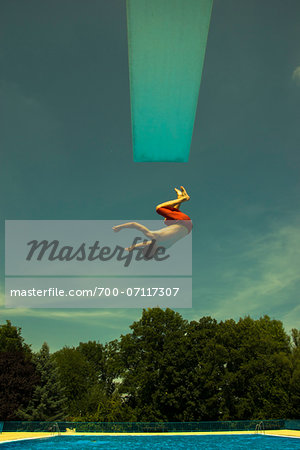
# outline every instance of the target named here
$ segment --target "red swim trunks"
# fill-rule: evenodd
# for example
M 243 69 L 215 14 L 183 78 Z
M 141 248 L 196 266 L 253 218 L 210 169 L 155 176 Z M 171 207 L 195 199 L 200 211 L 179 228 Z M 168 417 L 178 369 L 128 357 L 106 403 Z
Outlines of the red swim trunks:
M 190 217 L 174 207 L 167 206 L 165 207 L 161 207 L 157 209 L 157 213 L 165 217 L 165 219 L 164 223 L 168 226 L 174 224 L 174 220 L 175 221 L 177 222 L 182 220 L 183 222 L 182 224 L 187 228 L 189 233 L 191 232 L 193 226 Z

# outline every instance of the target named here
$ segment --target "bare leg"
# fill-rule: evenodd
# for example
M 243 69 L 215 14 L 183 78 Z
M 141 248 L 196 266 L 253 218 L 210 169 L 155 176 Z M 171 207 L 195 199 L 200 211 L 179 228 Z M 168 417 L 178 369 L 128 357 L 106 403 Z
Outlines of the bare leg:
M 146 237 L 153 239 L 154 239 L 154 233 L 144 226 L 136 222 L 129 222 L 124 224 L 118 225 L 113 227 L 113 230 L 116 232 L 120 231 L 123 228 L 133 228 L 138 230 L 143 233 Z
M 185 201 L 188 201 L 190 198 L 185 189 L 182 185 L 181 187 L 181 191 L 175 188 L 175 190 L 177 194 L 178 199 L 168 201 L 157 205 L 156 210 L 161 207 L 171 206 L 175 208 L 179 209 L 181 203 Z

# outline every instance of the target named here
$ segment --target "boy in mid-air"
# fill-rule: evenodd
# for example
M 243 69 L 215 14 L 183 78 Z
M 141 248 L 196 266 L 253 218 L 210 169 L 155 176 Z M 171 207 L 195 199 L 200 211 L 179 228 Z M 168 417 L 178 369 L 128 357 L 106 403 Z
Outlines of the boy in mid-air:
M 151 258 L 159 247 L 168 248 L 180 239 L 184 237 L 191 232 L 192 224 L 190 217 L 180 211 L 181 202 L 182 203 L 191 199 L 182 185 L 180 190 L 175 188 L 177 195 L 177 199 L 168 201 L 160 204 L 156 207 L 157 213 L 163 216 L 166 227 L 155 231 L 150 230 L 144 226 L 136 222 L 130 222 L 112 227 L 114 231 L 117 232 L 124 228 L 131 228 L 136 229 L 143 233 L 143 234 L 150 240 L 135 244 L 125 250 L 132 251 L 135 249 L 143 248 L 143 253 L 149 258 Z

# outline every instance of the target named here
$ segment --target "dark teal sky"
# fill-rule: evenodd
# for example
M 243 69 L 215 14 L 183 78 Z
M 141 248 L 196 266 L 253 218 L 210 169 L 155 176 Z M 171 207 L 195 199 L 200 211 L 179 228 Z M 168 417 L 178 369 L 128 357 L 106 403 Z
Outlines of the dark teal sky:
M 184 184 L 192 197 L 183 210 L 193 218 L 193 310 L 180 310 L 186 319 L 197 319 L 204 315 L 211 315 L 219 320 L 249 314 L 254 318 L 266 314 L 283 321 L 287 331 L 300 325 L 299 287 L 300 277 L 299 143 L 300 139 L 300 4 L 298 0 L 248 0 L 215 0 L 213 10 L 189 163 L 133 163 L 132 154 L 125 1 L 59 0 L 44 1 L 2 0 L 0 7 L 0 44 L 1 246 L 1 287 L 3 303 L 4 279 L 4 219 L 157 219 L 155 205 L 173 196 L 173 187 Z M 92 339 L 104 342 L 119 337 L 140 314 L 141 310 L 8 310 L 1 308 L 1 323 L 8 319 L 22 328 L 25 339 L 37 349 L 46 340 L 52 349 Z

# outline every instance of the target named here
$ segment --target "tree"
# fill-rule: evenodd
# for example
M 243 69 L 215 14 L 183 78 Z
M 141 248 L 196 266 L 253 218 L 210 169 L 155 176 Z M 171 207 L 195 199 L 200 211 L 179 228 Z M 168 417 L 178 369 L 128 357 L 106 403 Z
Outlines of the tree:
M 18 415 L 25 420 L 55 421 L 64 419 L 66 414 L 66 398 L 64 394 L 64 390 L 59 379 L 57 364 L 50 354 L 48 344 L 44 343 L 40 351 L 33 358 L 38 372 L 40 376 L 40 380 L 33 393 L 31 400 L 26 408 L 20 409 Z
M 187 330 L 187 322 L 179 314 L 167 308 L 165 311 L 159 308 L 151 308 L 143 311 L 141 319 L 130 326 L 133 332 L 121 337 L 120 348 L 120 356 L 123 369 L 120 390 L 127 399 L 127 403 L 135 412 L 139 421 L 174 420 L 182 420 L 182 412 L 184 408 L 184 398 L 183 393 L 185 389 L 182 380 L 187 370 L 185 351 L 185 334 Z
M 74 348 L 64 347 L 64 348 L 55 353 L 54 357 L 58 367 L 59 380 L 64 389 L 65 395 L 67 398 L 68 416 L 77 416 L 79 412 L 85 410 L 86 400 L 87 393 L 96 382 L 96 376 L 85 356 L 79 351 Z
M 186 407 L 184 413 L 184 420 L 189 421 L 214 420 L 218 420 L 221 401 L 220 390 L 220 384 L 225 371 L 224 364 L 226 357 L 227 350 L 222 343 L 218 342 L 217 338 L 219 326 L 216 320 L 209 317 L 203 317 L 198 322 L 194 321 L 189 323 L 187 337 L 186 358 L 188 370 L 187 375 L 184 381 L 186 402 Z
M 21 406 L 27 406 L 30 400 L 35 387 L 39 380 L 39 376 L 35 366 L 32 360 L 32 354 L 29 346 L 25 344 L 21 334 L 21 329 L 14 326 L 8 320 L 5 325 L 0 325 L 0 420 L 16 420 L 19 418 L 17 412 Z
M 220 419 L 224 420 L 237 419 L 255 419 L 278 418 L 286 417 L 288 413 L 288 398 L 287 389 L 291 368 L 289 357 L 290 353 L 290 340 L 284 330 L 281 321 L 271 320 L 267 315 L 256 321 L 247 316 L 236 323 L 231 320 L 220 323 L 219 331 L 217 340 L 226 348 L 226 357 L 224 361 L 225 371 L 220 386 L 220 392 L 222 399 Z
M 108 345 L 104 346 L 100 343 L 95 341 L 89 341 L 85 343 L 80 342 L 79 346 L 75 349 L 84 356 L 90 369 L 90 375 L 92 379 L 92 384 L 100 384 L 106 392 L 112 392 L 114 390 L 113 381 L 109 373 L 109 369 L 108 365 L 107 354 Z
M 78 351 L 84 356 L 89 363 L 95 373 L 97 378 L 101 379 L 104 369 L 104 348 L 102 344 L 98 342 L 94 341 L 89 341 L 86 343 L 80 342 L 76 349 Z
M 291 330 L 292 338 L 292 344 L 294 349 L 299 349 L 300 347 L 300 330 L 294 328 Z

